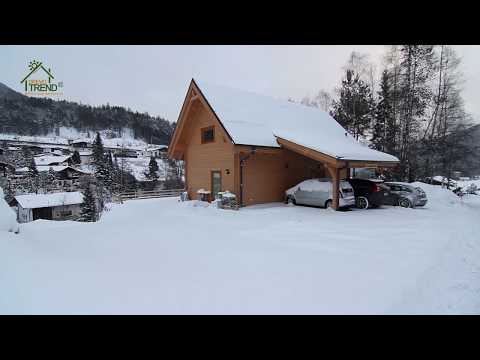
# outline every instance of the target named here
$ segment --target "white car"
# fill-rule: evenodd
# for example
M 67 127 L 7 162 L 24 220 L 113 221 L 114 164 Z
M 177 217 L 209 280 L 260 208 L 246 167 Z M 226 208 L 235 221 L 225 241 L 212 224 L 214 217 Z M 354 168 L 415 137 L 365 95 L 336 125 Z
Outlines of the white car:
M 303 181 L 285 192 L 285 203 L 292 203 L 296 205 L 304 205 L 325 207 L 326 208 L 331 207 L 333 201 L 332 190 L 332 183 L 330 179 L 324 178 L 316 178 Z M 344 208 L 354 206 L 355 202 L 354 192 L 352 187 L 346 180 L 341 180 L 339 184 L 339 207 Z

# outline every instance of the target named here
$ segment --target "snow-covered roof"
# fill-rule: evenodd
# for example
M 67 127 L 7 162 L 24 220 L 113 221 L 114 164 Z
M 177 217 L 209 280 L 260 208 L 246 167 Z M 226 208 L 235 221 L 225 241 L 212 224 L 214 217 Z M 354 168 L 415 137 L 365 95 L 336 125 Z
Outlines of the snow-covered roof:
M 310 107 L 249 92 L 211 84 L 194 80 L 198 87 L 216 114 L 228 133 L 236 144 L 251 145 L 273 147 L 279 147 L 276 137 L 279 137 L 338 159 L 350 160 L 398 162 L 397 157 L 371 149 L 352 138 L 329 114 L 317 108 Z
M 62 165 L 56 165 L 52 166 L 46 165 L 40 165 L 36 167 L 39 172 L 46 172 L 50 170 L 50 168 L 52 168 L 54 172 L 59 172 L 69 168 L 75 171 L 81 172 L 87 174 L 91 173 L 90 172 L 81 168 L 80 166 L 76 168 L 70 166 Z M 16 172 L 20 173 L 29 171 L 29 167 L 21 167 L 23 168 L 18 168 L 17 167 Z
M 431 178 L 434 179 L 432 180 L 439 182 L 447 184 L 448 183 L 448 179 L 447 177 L 439 176 L 435 176 Z M 450 180 L 451 182 L 455 182 L 451 179 Z
M 78 204 L 82 203 L 83 199 L 83 194 L 79 192 L 63 192 L 61 193 L 39 194 L 16 195 L 15 198 L 22 208 L 26 208 L 31 209 L 35 208 L 52 207 L 57 206 Z
M 168 148 L 168 146 L 166 145 L 155 145 L 153 146 L 149 146 L 145 149 L 148 151 L 160 150 Z
M 41 155 L 34 158 L 35 164 L 38 166 L 49 165 L 55 163 L 62 163 L 68 160 L 71 156 L 72 155 L 62 155 L 58 156 L 54 155 Z

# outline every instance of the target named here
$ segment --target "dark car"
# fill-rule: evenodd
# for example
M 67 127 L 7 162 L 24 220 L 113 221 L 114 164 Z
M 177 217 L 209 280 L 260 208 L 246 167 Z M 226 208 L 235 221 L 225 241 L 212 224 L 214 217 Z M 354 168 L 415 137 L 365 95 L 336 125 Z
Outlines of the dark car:
M 372 180 L 352 178 L 347 180 L 353 188 L 354 190 L 355 201 L 356 207 L 361 209 L 374 208 L 378 207 L 384 204 L 384 199 L 391 194 L 389 194 L 389 188 L 378 182 Z

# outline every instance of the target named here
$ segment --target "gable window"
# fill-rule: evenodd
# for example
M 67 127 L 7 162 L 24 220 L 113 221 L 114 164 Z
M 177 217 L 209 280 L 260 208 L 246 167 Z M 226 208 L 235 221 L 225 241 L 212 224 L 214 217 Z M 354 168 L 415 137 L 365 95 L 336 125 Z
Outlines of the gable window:
M 212 126 L 210 127 L 202 128 L 201 131 L 201 144 L 213 142 L 214 140 L 214 126 Z

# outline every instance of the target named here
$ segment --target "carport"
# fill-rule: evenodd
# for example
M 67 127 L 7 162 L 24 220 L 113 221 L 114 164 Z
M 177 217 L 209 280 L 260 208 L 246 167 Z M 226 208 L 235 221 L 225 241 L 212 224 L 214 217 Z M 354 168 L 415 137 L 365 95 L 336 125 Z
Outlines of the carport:
M 335 157 L 296 143 L 280 137 L 277 137 L 277 141 L 280 146 L 284 148 L 321 163 L 327 171 L 332 181 L 332 189 L 333 199 L 332 206 L 336 211 L 339 206 L 339 186 L 340 180 L 350 177 L 350 169 L 355 168 L 374 168 L 380 170 L 384 168 L 391 168 L 397 166 L 398 161 L 371 160 L 371 156 L 364 156 L 356 155 L 354 159 L 350 159 L 341 157 Z

